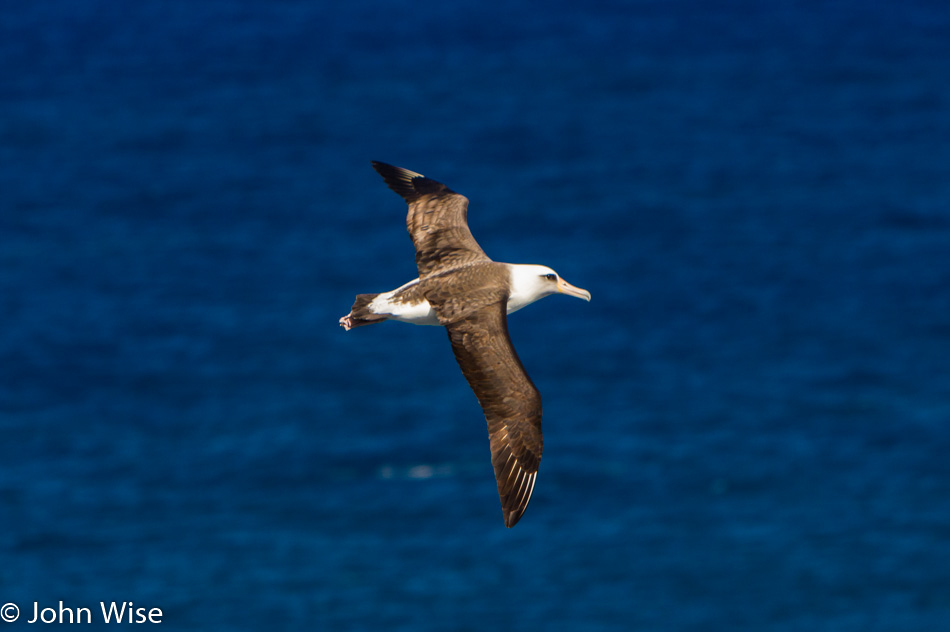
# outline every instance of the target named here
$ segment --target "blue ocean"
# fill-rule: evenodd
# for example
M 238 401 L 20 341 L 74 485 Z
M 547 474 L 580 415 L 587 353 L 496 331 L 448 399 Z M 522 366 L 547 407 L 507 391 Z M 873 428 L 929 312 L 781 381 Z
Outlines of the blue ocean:
M 0 16 L 0 555 L 0 613 L 12 631 L 47 622 L 108 629 L 99 608 L 113 603 L 162 615 L 135 627 L 181 630 L 441 630 L 879 632 L 950 631 L 950 9 L 944 1 L 681 0 L 324 2 L 311 0 L 47 0 L 13 3 Z M 358 293 L 388 291 L 417 276 L 402 202 L 371 169 L 373 159 L 424 173 L 468 197 L 471 232 L 497 261 L 546 264 L 593 295 L 591 303 L 553 296 L 510 316 L 511 338 L 544 399 L 545 452 L 531 505 L 514 529 L 505 529 L 491 465 L 485 421 L 440 328 L 390 323 L 345 332 L 337 325 Z

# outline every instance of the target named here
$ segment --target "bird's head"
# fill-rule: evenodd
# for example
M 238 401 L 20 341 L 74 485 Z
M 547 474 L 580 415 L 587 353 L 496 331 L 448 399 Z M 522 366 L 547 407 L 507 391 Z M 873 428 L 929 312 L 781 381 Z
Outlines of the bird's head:
M 554 294 L 562 294 L 579 298 L 590 301 L 591 296 L 588 291 L 574 286 L 563 279 L 552 269 L 546 266 L 536 265 L 511 265 L 511 288 L 509 300 L 508 312 L 510 313 L 546 296 Z

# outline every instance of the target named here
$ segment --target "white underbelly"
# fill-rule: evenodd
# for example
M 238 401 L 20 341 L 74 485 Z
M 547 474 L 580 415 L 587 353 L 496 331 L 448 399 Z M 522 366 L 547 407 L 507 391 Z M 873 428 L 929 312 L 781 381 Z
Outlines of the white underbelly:
M 385 315 L 390 319 L 418 325 L 430 325 L 435 326 L 440 325 L 436 312 L 427 300 L 423 299 L 419 302 L 411 303 L 398 300 L 399 293 L 418 283 L 420 279 L 415 279 L 394 290 L 379 294 L 369 305 L 370 310 L 376 314 Z M 507 313 L 509 314 L 520 309 L 530 303 L 520 303 L 513 300 L 507 303 Z
M 379 294 L 368 306 L 373 313 L 389 316 L 389 319 L 420 325 L 440 325 L 439 321 L 434 309 L 425 299 L 415 303 L 404 302 L 397 299 L 398 294 L 407 288 L 416 284 L 420 280 L 416 279 L 395 290 Z
M 427 301 L 412 305 L 396 303 L 386 307 L 386 311 L 380 313 L 387 313 L 391 319 L 419 325 L 441 325 L 435 311 Z

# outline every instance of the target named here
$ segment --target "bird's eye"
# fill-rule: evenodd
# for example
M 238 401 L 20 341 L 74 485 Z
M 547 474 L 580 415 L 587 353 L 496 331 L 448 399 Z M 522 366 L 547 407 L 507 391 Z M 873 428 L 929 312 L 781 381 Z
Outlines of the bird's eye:
M 544 275 L 544 278 L 550 281 L 555 281 L 557 278 L 556 274 L 550 273 Z

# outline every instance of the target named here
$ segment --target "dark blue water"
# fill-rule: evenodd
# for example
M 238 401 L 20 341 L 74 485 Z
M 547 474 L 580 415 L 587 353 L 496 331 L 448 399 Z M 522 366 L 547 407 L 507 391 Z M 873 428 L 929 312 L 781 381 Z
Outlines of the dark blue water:
M 9 6 L 0 19 L 0 580 L 0 603 L 18 604 L 23 628 L 34 604 L 93 608 L 110 600 L 163 609 L 162 628 L 178 630 L 648 630 L 893 631 L 950 629 L 950 11 L 943 2 L 419 2 L 49 1 Z M 503 528 L 482 416 L 439 330 L 392 323 L 345 333 L 336 325 L 356 293 L 391 289 L 415 276 L 403 205 L 368 166 L 371 158 L 398 164 L 442 180 L 471 199 L 470 224 L 495 260 L 545 263 L 594 295 L 591 303 L 553 297 L 511 317 L 512 337 L 545 402 L 545 455 L 531 507 L 513 531 Z

